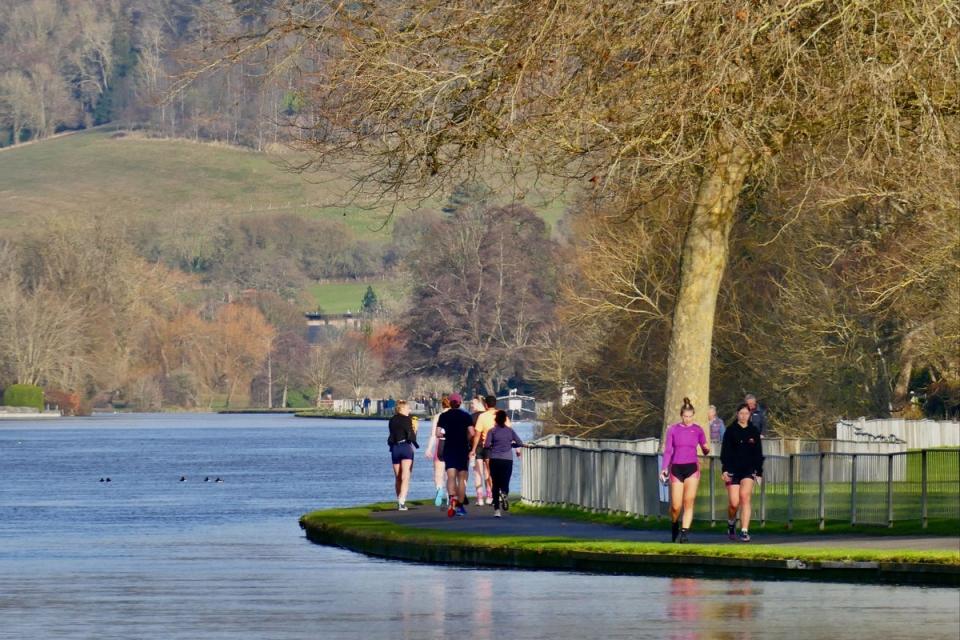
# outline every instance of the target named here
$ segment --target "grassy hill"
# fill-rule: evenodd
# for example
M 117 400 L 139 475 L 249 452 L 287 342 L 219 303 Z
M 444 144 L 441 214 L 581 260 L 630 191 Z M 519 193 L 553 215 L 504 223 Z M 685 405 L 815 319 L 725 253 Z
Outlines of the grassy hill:
M 100 131 L 83 133 L 0 151 L 0 228 L 15 229 L 46 217 L 100 215 L 133 218 L 158 216 L 187 209 L 199 215 L 221 215 L 292 211 L 309 217 L 336 216 L 361 233 L 370 233 L 382 224 L 384 214 L 356 208 L 348 209 L 332 206 L 335 194 L 348 184 L 344 180 L 326 178 L 313 185 L 300 176 L 284 171 L 278 158 L 234 147 L 177 140 L 160 140 Z
M 130 221 L 168 216 L 192 217 L 276 213 L 294 213 L 309 217 L 331 217 L 345 222 L 357 235 L 373 241 L 389 241 L 392 223 L 410 210 L 402 210 L 385 225 L 387 209 L 372 210 L 356 206 L 336 206 L 335 201 L 350 185 L 349 177 L 312 174 L 306 177 L 283 170 L 282 158 L 226 145 L 149 138 L 142 135 L 101 129 L 60 136 L 53 139 L 0 150 L 0 233 L 16 234 L 52 218 L 98 216 Z M 393 287 L 379 279 L 360 282 L 311 285 L 309 292 L 319 306 L 331 314 L 357 309 L 368 284 L 373 284 L 378 295 L 390 297 Z M 537 188 L 529 188 L 526 203 L 536 209 L 553 227 L 565 207 L 561 199 L 548 200 Z M 418 203 L 421 208 L 438 209 L 447 197 L 443 193 Z
M 196 215 L 236 215 L 272 212 L 294 212 L 310 217 L 335 217 L 372 239 L 389 239 L 389 225 L 382 229 L 387 209 L 371 210 L 357 206 L 337 206 L 337 198 L 351 185 L 349 177 L 312 174 L 306 177 L 285 171 L 280 157 L 224 145 L 147 138 L 143 136 L 100 130 L 74 134 L 0 151 L 0 229 L 12 230 L 32 225 L 45 217 L 100 215 L 116 215 L 129 219 L 187 210 Z M 563 203 L 559 200 L 547 201 L 540 190 L 532 189 L 527 204 L 536 208 L 551 225 L 562 215 Z M 445 198 L 443 193 L 419 203 L 422 208 L 438 208 Z

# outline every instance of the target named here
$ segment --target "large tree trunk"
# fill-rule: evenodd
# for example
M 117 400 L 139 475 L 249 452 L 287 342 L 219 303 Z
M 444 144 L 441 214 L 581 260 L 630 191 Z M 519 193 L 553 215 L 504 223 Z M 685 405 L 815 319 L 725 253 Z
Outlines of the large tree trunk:
M 728 244 L 739 196 L 750 164 L 750 154 L 742 146 L 720 151 L 704 170 L 684 242 L 681 267 L 681 282 L 672 325 L 664 407 L 664 435 L 667 426 L 679 420 L 682 399 L 688 396 L 698 412 L 700 422 L 705 417 L 709 398 L 712 337 L 717 296 L 728 257 Z
M 898 412 L 902 412 L 910 406 L 909 385 L 913 373 L 914 355 L 914 351 L 913 347 L 917 331 L 917 328 L 907 332 L 903 339 L 901 346 L 900 363 L 900 369 L 893 392 L 893 409 Z

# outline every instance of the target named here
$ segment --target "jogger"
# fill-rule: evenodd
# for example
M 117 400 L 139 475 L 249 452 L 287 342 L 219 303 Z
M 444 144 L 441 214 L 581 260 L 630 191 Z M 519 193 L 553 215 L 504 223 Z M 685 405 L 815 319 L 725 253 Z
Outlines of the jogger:
M 670 481 L 670 515 L 672 523 L 672 541 L 686 543 L 693 516 L 693 508 L 700 478 L 699 461 L 697 453 L 698 444 L 705 455 L 709 454 L 710 448 L 702 428 L 693 422 L 694 408 L 688 398 L 684 398 L 681 413 L 682 422 L 670 426 L 666 434 L 661 475 L 662 482 Z M 679 521 L 682 509 L 682 523 Z
M 459 409 L 461 402 L 459 394 L 453 393 L 449 398 L 451 410 L 441 414 L 438 420 L 438 428 L 443 429 L 445 435 L 444 460 L 447 478 L 447 489 L 449 497 L 448 516 L 460 515 L 465 517 L 466 513 L 464 506 L 471 444 L 476 436 L 471 417 Z
M 728 497 L 728 536 L 731 540 L 736 539 L 736 520 L 739 509 L 741 528 L 739 539 L 744 542 L 750 542 L 749 526 L 752 513 L 751 503 L 753 486 L 762 481 L 763 465 L 762 440 L 760 430 L 751 423 L 751 408 L 745 403 L 738 406 L 736 422 L 727 427 L 722 443 L 721 454 L 722 476 L 727 487 Z
M 494 426 L 487 433 L 484 443 L 489 453 L 489 468 L 492 479 L 492 488 L 494 512 L 494 517 L 502 517 L 502 511 L 508 509 L 506 498 L 509 493 L 509 485 L 513 467 L 513 450 L 520 458 L 523 443 L 521 439 L 511 427 L 507 426 L 507 415 L 505 411 L 497 410 L 494 416 Z
M 410 414 L 410 409 L 405 400 L 399 400 L 395 408 L 396 413 L 390 420 L 388 426 L 389 430 L 388 443 L 391 453 L 391 460 L 395 478 L 395 491 L 399 510 L 407 510 L 405 503 L 409 487 L 409 482 L 414 460 L 414 449 L 418 447 L 416 434 Z

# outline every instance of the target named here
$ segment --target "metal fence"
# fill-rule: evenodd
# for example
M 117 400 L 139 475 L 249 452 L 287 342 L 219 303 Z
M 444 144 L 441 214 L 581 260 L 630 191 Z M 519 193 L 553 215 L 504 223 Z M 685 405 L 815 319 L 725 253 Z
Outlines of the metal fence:
M 836 426 L 836 439 L 863 441 L 896 440 L 904 442 L 908 449 L 926 449 L 940 447 L 960 447 L 960 422 L 953 421 L 887 419 L 867 420 L 863 418 L 851 421 L 839 421 Z
M 659 450 L 660 442 L 658 438 L 653 437 L 633 440 L 577 438 L 561 434 L 551 434 L 540 438 L 536 442 L 541 445 L 558 446 L 572 446 L 583 449 L 605 449 L 623 451 L 631 451 L 637 453 L 645 453 L 656 454 Z
M 925 527 L 929 519 L 960 519 L 960 449 L 938 449 L 885 454 L 863 453 L 816 453 L 765 457 L 764 479 L 754 494 L 754 518 L 762 522 L 817 521 L 822 528 L 828 520 L 891 526 L 896 521 L 921 521 Z M 577 439 L 559 440 L 553 435 L 527 444 L 522 461 L 522 499 L 528 503 L 572 506 L 598 512 L 623 513 L 638 516 L 659 516 L 668 514 L 666 490 L 659 480 L 660 456 L 655 453 L 586 445 Z M 701 481 L 695 506 L 696 517 L 714 522 L 725 520 L 727 499 L 719 459 L 713 456 L 701 458 Z

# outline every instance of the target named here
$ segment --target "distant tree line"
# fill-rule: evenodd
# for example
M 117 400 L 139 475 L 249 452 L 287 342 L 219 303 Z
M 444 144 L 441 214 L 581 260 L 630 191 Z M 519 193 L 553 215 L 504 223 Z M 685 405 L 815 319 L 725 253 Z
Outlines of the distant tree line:
M 297 70 L 269 75 L 251 59 L 239 67 L 212 74 L 170 100 L 167 93 L 179 74 L 190 65 L 192 46 L 202 47 L 206 31 L 205 21 L 214 17 L 239 19 L 254 27 L 259 10 L 270 4 L 262 2 L 223 2 L 216 0 L 11 0 L 0 4 L 0 147 L 47 137 L 59 131 L 86 128 L 113 122 L 142 127 L 157 135 L 229 142 L 262 150 L 280 141 L 284 124 L 296 117 L 303 103 L 296 85 Z

